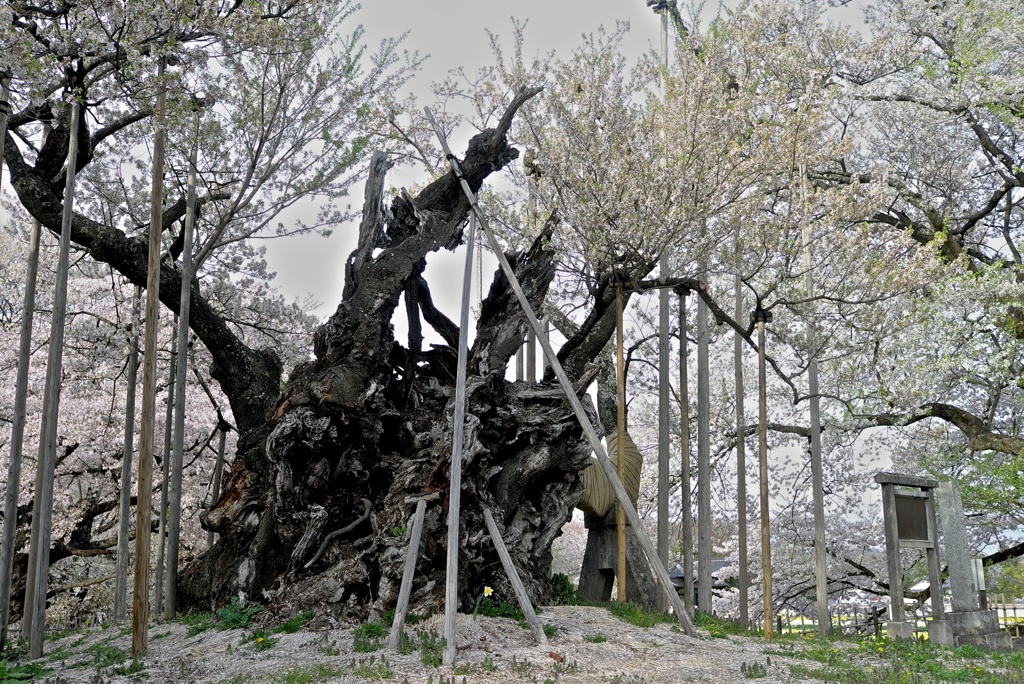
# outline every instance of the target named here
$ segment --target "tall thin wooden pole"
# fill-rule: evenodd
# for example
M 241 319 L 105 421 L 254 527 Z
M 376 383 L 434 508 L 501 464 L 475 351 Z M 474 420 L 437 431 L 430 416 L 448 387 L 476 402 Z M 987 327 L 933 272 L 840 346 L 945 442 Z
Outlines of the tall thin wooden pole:
M 657 550 L 663 564 L 668 565 L 669 557 L 669 491 L 671 438 L 669 425 L 670 419 L 670 294 L 667 288 L 660 288 L 659 293 L 659 404 L 657 518 Z M 662 101 L 666 101 L 669 58 L 668 25 L 668 12 L 663 9 L 659 11 L 661 22 L 661 54 L 664 73 L 662 79 Z M 660 259 L 659 268 L 662 279 L 669 276 L 669 259 L 667 254 L 663 253 Z M 667 610 L 667 604 L 662 597 L 658 607 L 663 610 Z
M 616 356 L 617 424 L 616 428 L 617 440 L 617 477 L 623 482 L 625 465 L 624 443 L 625 421 L 625 382 L 623 326 L 623 301 L 621 285 L 616 285 Z M 626 602 L 626 540 L 625 535 L 626 519 L 621 500 L 616 509 L 617 554 L 616 571 L 617 601 Z
M 38 533 L 32 536 L 36 547 L 30 554 L 35 560 L 32 576 L 28 578 L 34 589 L 32 602 L 25 604 L 26 612 L 31 611 L 30 656 L 35 659 L 42 656 L 45 627 L 45 613 L 51 534 L 54 478 L 56 465 L 57 429 L 62 378 L 63 342 L 67 304 L 67 290 L 77 157 L 79 108 L 78 93 L 73 93 L 69 116 L 69 137 L 60 243 L 48 355 L 37 479 L 33 511 L 33 529 L 38 528 Z
M 827 636 L 831 626 L 828 608 L 823 481 L 823 468 L 821 448 L 820 401 L 818 382 L 818 371 L 815 348 L 816 333 L 812 308 L 806 323 L 810 358 L 808 370 L 810 409 L 810 455 L 812 470 L 812 486 L 814 529 L 814 557 L 818 627 L 819 636 Z M 803 250 L 803 263 L 805 271 L 805 287 L 808 300 L 813 302 L 814 288 L 811 237 L 811 227 L 805 212 L 801 210 L 801 217 L 804 223 L 802 232 Z M 800 163 L 801 205 L 805 203 L 805 166 Z
M 692 615 L 694 608 L 694 585 L 693 526 L 690 446 L 691 442 L 689 404 L 687 319 L 686 308 L 686 292 L 679 292 L 678 297 L 680 341 L 679 364 L 680 388 L 681 478 L 682 524 L 683 529 L 682 540 L 684 569 L 684 603 L 687 611 Z
M 710 455 L 710 381 L 709 358 L 709 310 L 703 299 L 698 299 L 697 316 L 697 377 L 698 391 L 697 414 L 697 444 L 698 468 L 697 479 L 698 501 L 698 610 L 709 614 L 713 611 L 711 585 L 711 553 L 712 549 L 711 530 L 711 478 Z M 706 265 L 701 268 L 702 277 L 706 277 Z
M 15 539 L 17 530 L 17 506 L 19 497 L 25 426 L 28 382 L 31 359 L 31 339 L 39 258 L 41 227 L 38 221 L 33 221 L 30 236 L 27 260 L 19 350 L 7 484 L 5 497 L 2 539 L 0 543 L 0 651 L 7 640 Z M 4 84 L 4 100 L 7 94 L 5 79 Z M 4 139 L 0 136 L 0 149 Z
M 23 605 L 22 630 L 22 636 L 32 633 L 33 611 L 26 608 L 34 604 L 35 586 L 33 580 L 35 573 L 35 567 L 37 556 L 39 527 L 32 523 L 30 530 L 29 551 L 25 595 Z M 42 486 L 43 472 L 43 463 L 37 460 L 37 466 L 35 476 L 35 492 Z M 51 126 L 44 122 L 43 129 L 43 142 L 45 142 L 51 131 Z
M 736 428 L 738 543 L 739 621 L 744 628 L 749 625 L 749 573 L 747 553 L 747 509 L 745 436 L 746 432 L 744 376 L 743 369 L 743 338 L 738 332 L 734 332 L 734 378 L 736 402 L 735 424 Z M 737 271 L 734 282 L 735 315 L 737 321 L 742 320 L 743 312 L 742 280 L 739 272 L 740 262 L 740 231 L 738 223 L 734 235 L 734 245 L 736 253 Z
M 688 636 L 696 636 L 696 630 L 669 578 L 667 570 L 658 557 L 653 544 L 643 529 L 638 515 L 623 485 L 611 463 L 605 448 L 562 366 L 548 340 L 541 338 L 542 350 L 551 363 L 552 370 L 582 429 L 617 500 L 621 502 L 627 518 L 656 577 L 665 593 L 681 627 Z M 456 157 L 452 154 L 443 135 L 429 110 L 424 110 L 446 154 L 454 174 L 459 180 L 463 191 L 470 203 L 471 210 L 478 220 L 503 273 L 523 311 L 531 328 L 536 332 L 540 330 L 540 323 L 521 286 L 515 272 L 505 256 L 478 204 L 476 196 L 463 176 Z
M 138 485 L 132 637 L 132 654 L 139 657 L 146 652 L 148 637 L 151 504 L 151 491 L 155 448 L 156 370 L 157 337 L 159 322 L 160 255 L 162 226 L 162 188 L 164 153 L 163 117 L 166 91 L 163 81 L 166 59 L 161 57 L 157 75 L 158 83 L 154 137 L 147 283 L 146 320 L 144 344 L 143 386 Z
M 216 504 L 221 495 L 223 467 L 224 467 L 224 457 L 226 437 L 229 427 L 222 419 L 219 426 L 220 435 L 219 439 L 217 456 L 211 486 L 211 507 Z M 207 536 L 207 549 L 211 548 L 214 543 L 214 531 L 208 531 Z
M 524 350 L 523 345 L 520 345 L 516 352 L 515 359 L 515 378 L 518 383 L 524 380 Z
M 165 620 L 173 619 L 176 612 L 177 569 L 178 565 L 182 490 L 182 478 L 185 418 L 186 375 L 188 364 L 188 345 L 192 267 L 193 234 L 196 211 L 197 138 L 191 148 L 183 248 L 181 255 L 181 283 L 177 335 L 178 358 L 177 362 L 173 457 L 171 468 L 166 572 L 165 577 L 165 602 L 163 616 Z
M 9 87 L 10 83 L 10 74 L 4 72 L 0 72 L 0 183 L 2 181 L 4 162 L 5 143 L 4 143 L 10 114 L 12 110 Z
M 466 257 L 460 318 L 460 334 L 457 361 L 456 388 L 453 423 L 453 445 L 451 459 L 448 526 L 444 633 L 445 645 L 443 656 L 443 664 L 450 665 L 454 663 L 456 647 L 456 614 L 458 606 L 458 563 L 460 543 L 459 537 L 461 474 L 464 434 L 466 377 L 468 346 L 469 312 L 472 286 L 473 256 L 475 243 L 476 217 L 471 215 L 466 238 Z
M 168 373 L 168 388 L 165 406 L 164 437 L 161 464 L 160 501 L 158 512 L 158 526 L 155 579 L 153 585 L 154 599 L 153 603 L 154 613 L 159 620 L 162 616 L 164 604 L 164 585 L 167 533 L 167 526 L 172 436 L 176 386 L 178 353 L 177 348 L 177 335 L 172 336 Z M 174 316 L 173 328 L 176 332 L 178 325 L 178 317 Z
M 132 459 L 134 455 L 135 415 L 137 375 L 139 351 L 138 347 L 140 320 L 141 296 L 141 287 L 135 286 L 133 292 L 130 343 L 127 374 L 126 411 L 120 484 L 117 550 L 113 620 L 116 625 L 122 623 L 126 617 L 127 609 L 127 577 L 129 561 L 128 543 L 130 534 L 130 506 Z
M 528 329 L 526 340 L 526 381 L 532 383 L 536 381 L 536 341 L 537 333 L 532 329 Z
M 767 439 L 767 407 L 765 337 L 765 319 L 761 317 L 757 319 L 759 364 L 758 368 L 759 390 L 759 418 L 758 431 L 759 453 L 760 515 L 764 626 L 764 638 L 773 638 L 772 588 L 771 561 L 769 487 L 768 482 Z

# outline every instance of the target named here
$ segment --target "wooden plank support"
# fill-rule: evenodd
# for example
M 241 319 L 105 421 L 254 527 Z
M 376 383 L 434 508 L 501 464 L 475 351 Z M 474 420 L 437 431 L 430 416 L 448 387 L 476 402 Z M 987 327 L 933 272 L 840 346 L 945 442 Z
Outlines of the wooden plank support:
M 542 334 L 541 325 L 500 245 L 497 241 L 478 203 L 475 195 L 462 175 L 456 158 L 452 155 L 445 138 L 430 111 L 426 109 L 426 114 L 450 162 L 454 174 L 459 179 L 464 192 L 496 258 L 526 316 L 529 323 L 551 364 L 552 369 L 576 416 L 578 421 L 606 476 L 631 525 L 658 580 L 666 594 L 682 629 L 688 636 L 696 636 L 697 632 L 670 580 L 666 569 L 658 557 L 654 545 L 643 529 L 640 519 L 612 465 L 607 453 L 569 379 L 549 342 Z
M 533 608 L 532 604 L 496 524 L 490 509 L 485 507 L 483 511 L 485 522 L 506 574 L 512 584 L 516 597 L 530 627 L 531 632 L 537 643 L 542 645 L 547 644 L 547 639 L 542 626 Z
M 410 540 L 403 572 L 403 576 L 388 643 L 388 648 L 395 651 L 400 647 L 401 635 L 407 614 L 413 579 L 414 579 L 416 562 L 418 558 L 427 501 L 440 499 L 440 495 L 435 492 L 423 497 L 411 497 L 406 499 L 406 503 L 415 502 L 416 506 Z

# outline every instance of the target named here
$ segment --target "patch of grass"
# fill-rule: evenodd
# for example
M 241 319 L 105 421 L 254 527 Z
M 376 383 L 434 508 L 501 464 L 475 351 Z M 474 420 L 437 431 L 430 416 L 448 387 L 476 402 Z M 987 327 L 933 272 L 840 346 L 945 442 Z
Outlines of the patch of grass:
M 168 631 L 152 636 L 151 639 L 153 641 L 161 639 L 168 637 L 172 635 L 172 631 Z
M 302 612 L 281 624 L 273 628 L 273 633 L 295 633 L 302 629 L 302 627 L 315 617 L 315 612 L 310 610 Z
M 575 586 L 567 575 L 563 573 L 553 573 L 548 582 L 550 600 L 552 605 L 578 605 L 580 597 Z
M 194 612 L 182 614 L 177 618 L 177 622 L 187 626 L 188 628 L 186 633 L 188 637 L 192 637 L 213 627 L 215 623 L 213 616 L 207 612 Z
M 3 650 L 0 653 L 0 661 L 14 661 L 21 660 L 28 656 L 29 652 L 29 644 L 28 640 L 22 639 L 12 639 L 5 643 Z
M 253 676 L 251 674 L 237 674 L 229 679 L 222 679 L 214 684 L 244 684 L 253 680 Z M 280 681 L 275 678 L 274 682 Z
M 428 632 L 420 632 L 418 636 L 421 663 L 427 666 L 434 667 L 439 667 L 442 663 L 445 644 L 444 639 L 434 631 Z
M 229 604 L 217 610 L 216 614 L 219 620 L 216 626 L 221 630 L 225 630 L 237 628 L 246 628 L 250 627 L 255 619 L 255 616 L 263 610 L 263 607 L 255 604 L 243 607 L 237 597 L 231 597 Z
M 513 673 L 520 674 L 528 674 L 532 668 L 532 666 L 527 658 L 518 662 L 514 654 L 510 665 L 510 669 Z
M 315 684 L 342 674 L 343 670 L 324 664 L 315 664 L 309 666 L 292 668 L 283 674 L 272 679 L 273 684 Z
M 329 638 L 329 637 L 325 632 L 323 640 L 319 646 L 319 650 L 321 654 L 329 656 L 337 656 L 340 652 L 335 641 Z
M 607 638 L 602 634 L 598 633 L 591 635 L 585 635 L 583 638 L 584 641 L 590 643 L 603 643 L 607 641 Z
M 91 646 L 88 650 L 93 656 L 92 665 L 101 668 L 105 668 L 123 664 L 127 661 L 127 653 L 122 649 L 106 643 L 101 643 Z
M 482 662 L 481 661 L 480 667 L 483 672 L 494 672 L 498 669 L 493 660 L 490 656 L 486 656 Z
M 132 659 L 130 662 L 120 665 L 112 667 L 108 672 L 113 675 L 127 676 L 133 679 L 140 679 L 146 676 L 145 669 L 145 665 L 139 659 Z
M 6 660 L 0 660 L 0 684 L 19 684 L 23 682 L 28 682 L 47 675 L 53 671 L 36 662 L 20 664 L 11 664 Z
M 621 620 L 638 627 L 647 628 L 651 627 L 659 623 L 675 621 L 668 613 L 646 612 L 642 607 L 635 603 L 629 602 L 610 602 L 607 607 L 610 613 Z
M 757 679 L 767 677 L 768 671 L 770 664 L 770 657 L 766 663 L 754 662 L 749 664 L 745 662 L 741 663 L 741 672 L 747 679 Z
M 542 627 L 544 633 L 547 638 L 553 638 L 557 634 L 559 629 L 558 626 L 551 624 L 544 624 Z
M 761 636 L 761 631 L 755 628 L 745 628 L 738 621 L 728 620 L 713 615 L 697 612 L 694 617 L 695 626 L 707 632 L 712 638 L 724 638 L 729 635 L 744 636 Z
M 476 613 L 482 615 L 497 618 L 509 618 L 525 624 L 525 616 L 519 608 L 511 604 L 504 602 L 497 602 L 489 598 L 483 598 L 479 603 Z
M 357 663 L 353 660 L 353 673 L 358 677 L 369 679 L 391 679 L 393 675 L 392 669 L 383 655 L 378 661 L 375 656 L 371 656 L 367 659 L 363 659 Z
M 373 652 L 382 648 L 384 644 L 384 639 L 388 636 L 389 629 L 383 623 L 367 621 L 356 627 L 353 631 L 353 650 L 356 652 Z
M 278 640 L 270 635 L 269 631 L 262 629 L 256 629 L 241 639 L 243 644 L 247 643 L 251 644 L 254 650 L 258 652 L 268 650 L 277 645 Z

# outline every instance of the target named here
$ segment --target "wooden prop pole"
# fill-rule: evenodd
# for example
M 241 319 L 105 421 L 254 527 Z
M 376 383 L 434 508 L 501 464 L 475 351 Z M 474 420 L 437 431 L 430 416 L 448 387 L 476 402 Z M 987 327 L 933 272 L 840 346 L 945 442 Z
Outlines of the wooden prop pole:
M 625 513 L 669 601 L 684 632 L 690 636 L 696 636 L 696 630 L 669 578 L 664 565 L 660 562 L 653 544 L 642 528 L 639 517 L 613 467 L 605 449 L 562 366 L 549 342 L 541 334 L 541 325 L 500 245 L 494 236 L 477 202 L 477 198 L 462 175 L 456 158 L 451 153 L 446 140 L 429 110 L 425 109 L 426 113 L 439 140 L 448 157 L 454 174 L 459 179 L 464 192 L 496 258 L 542 347 L 551 364 L 552 369 L 577 418 L 581 427 L 597 457 L 598 461 Z
M 416 501 L 416 506 L 410 540 L 403 572 L 403 576 L 388 643 L 388 648 L 395 651 L 400 647 L 401 637 L 407 613 L 415 571 L 416 562 L 418 558 L 427 501 L 440 499 L 439 494 L 435 492 L 427 496 L 407 498 L 406 502 Z
M 176 392 L 174 429 L 173 457 L 171 464 L 170 494 L 169 499 L 167 553 L 165 576 L 163 619 L 168 620 L 174 619 L 176 611 L 177 568 L 178 568 L 182 488 L 183 453 L 185 434 L 185 396 L 188 361 L 188 347 L 194 223 L 196 214 L 196 195 L 198 138 L 191 147 L 187 187 L 186 213 L 180 266 L 181 276 L 180 300 L 177 331 Z
M 143 387 L 140 434 L 134 586 L 132 626 L 132 656 L 141 656 L 146 652 L 148 635 L 151 521 L 151 495 L 155 447 L 156 361 L 160 306 L 159 298 L 162 219 L 162 193 L 164 154 L 163 116 L 166 94 L 163 78 L 167 59 L 160 58 L 157 76 L 158 82 L 153 153 L 147 283 L 144 346 Z
M 624 479 L 625 465 L 624 440 L 625 426 L 625 389 L 622 288 L 620 284 L 616 288 L 616 389 L 617 475 L 620 481 Z M 626 523 L 625 516 L 620 500 L 616 508 L 616 531 L 617 549 L 616 572 L 617 601 L 626 602 Z
M 485 507 L 483 513 L 487 528 L 503 566 L 505 572 L 513 586 L 514 593 L 530 627 L 531 632 L 538 644 L 547 644 L 547 639 L 542 626 L 535 612 L 510 555 L 507 550 L 500 532 L 489 509 Z
M 34 313 L 41 233 L 41 226 L 38 221 L 33 221 L 30 235 L 29 252 L 27 260 L 15 395 L 8 469 L 7 488 L 5 498 L 2 537 L 0 544 L 0 652 L 6 643 L 9 621 L 9 607 L 13 569 L 14 549 L 17 527 L 17 507 L 20 490 L 21 471 L 23 456 L 24 433 L 27 415 L 27 398 L 31 351 L 31 336 Z
M 769 496 L 767 452 L 767 407 L 765 348 L 765 323 L 763 319 L 757 321 L 759 364 L 759 416 L 758 435 L 759 447 L 760 523 L 761 534 L 764 632 L 765 639 L 773 637 L 772 603 L 772 591 Z
M 457 362 L 456 389 L 453 423 L 453 445 L 451 459 L 448 526 L 444 633 L 445 645 L 442 662 L 447 665 L 454 664 L 456 639 L 456 614 L 458 606 L 458 573 L 461 478 L 461 467 L 464 437 L 466 374 L 468 347 L 468 336 L 476 221 L 471 217 L 466 239 L 466 256 L 460 317 L 460 332 Z
M 687 292 L 680 292 L 678 296 L 680 340 L 679 365 L 680 387 L 681 480 L 682 520 L 683 531 L 682 536 L 684 563 L 684 602 L 688 613 L 692 614 L 694 607 L 694 586 L 693 526 L 690 444 L 691 440 L 690 427 L 688 366 L 688 347 L 686 302 Z
M 63 356 L 63 343 L 67 305 L 67 289 L 77 160 L 79 105 L 76 92 L 70 105 L 68 151 L 67 155 L 63 212 L 48 355 L 47 372 L 43 405 L 43 420 L 41 432 L 39 466 L 33 511 L 33 530 L 39 528 L 33 539 L 37 542 L 32 556 L 35 561 L 32 575 L 28 579 L 34 589 L 32 601 L 25 603 L 25 613 L 31 612 L 30 655 L 34 659 L 42 656 L 45 627 L 45 614 L 49 560 L 49 549 L 51 538 L 54 479 L 56 463 L 57 435 Z
M 115 624 L 120 624 L 125 620 L 127 612 L 127 582 L 129 559 L 128 543 L 130 534 L 130 506 L 132 459 L 134 455 L 135 413 L 137 377 L 139 354 L 138 346 L 141 300 L 141 288 L 136 286 L 133 293 L 130 342 L 127 374 L 126 407 L 119 500 L 118 530 L 113 619 Z

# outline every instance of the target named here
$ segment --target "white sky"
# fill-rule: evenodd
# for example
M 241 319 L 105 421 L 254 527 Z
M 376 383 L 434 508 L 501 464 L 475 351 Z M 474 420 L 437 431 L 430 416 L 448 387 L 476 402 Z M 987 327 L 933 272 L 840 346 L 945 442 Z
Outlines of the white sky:
M 381 38 L 409 33 L 403 44 L 406 50 L 428 56 L 420 73 L 404 89 L 419 96 L 422 105 L 430 104 L 430 84 L 444 79 L 450 70 L 463 66 L 469 74 L 493 63 L 487 29 L 509 42 L 512 34 L 511 17 L 527 21 L 525 54 L 567 51 L 578 44 L 583 34 L 595 32 L 601 25 L 612 29 L 617 21 L 628 21 L 631 28 L 623 46 L 630 58 L 660 46 L 660 18 L 641 0 L 546 0 L 520 0 L 514 3 L 500 3 L 489 0 L 392 0 L 388 2 L 366 2 L 352 20 L 365 26 L 367 43 L 373 48 Z M 323 318 L 333 312 L 342 295 L 344 262 L 355 245 L 355 223 L 339 228 L 329 240 L 317 237 L 290 238 L 268 242 L 268 262 L 277 275 L 276 283 L 289 295 L 311 294 L 322 303 L 315 312 Z M 459 296 L 464 256 L 445 252 L 431 256 L 430 278 L 435 297 L 453 320 L 457 317 L 456 305 L 444 305 Z M 362 186 L 361 180 L 349 196 L 354 208 L 361 202 Z M 485 289 L 496 265 L 485 263 Z M 437 273 L 450 274 L 443 282 L 437 282 Z M 460 154 L 459 142 L 453 141 L 456 154 Z

